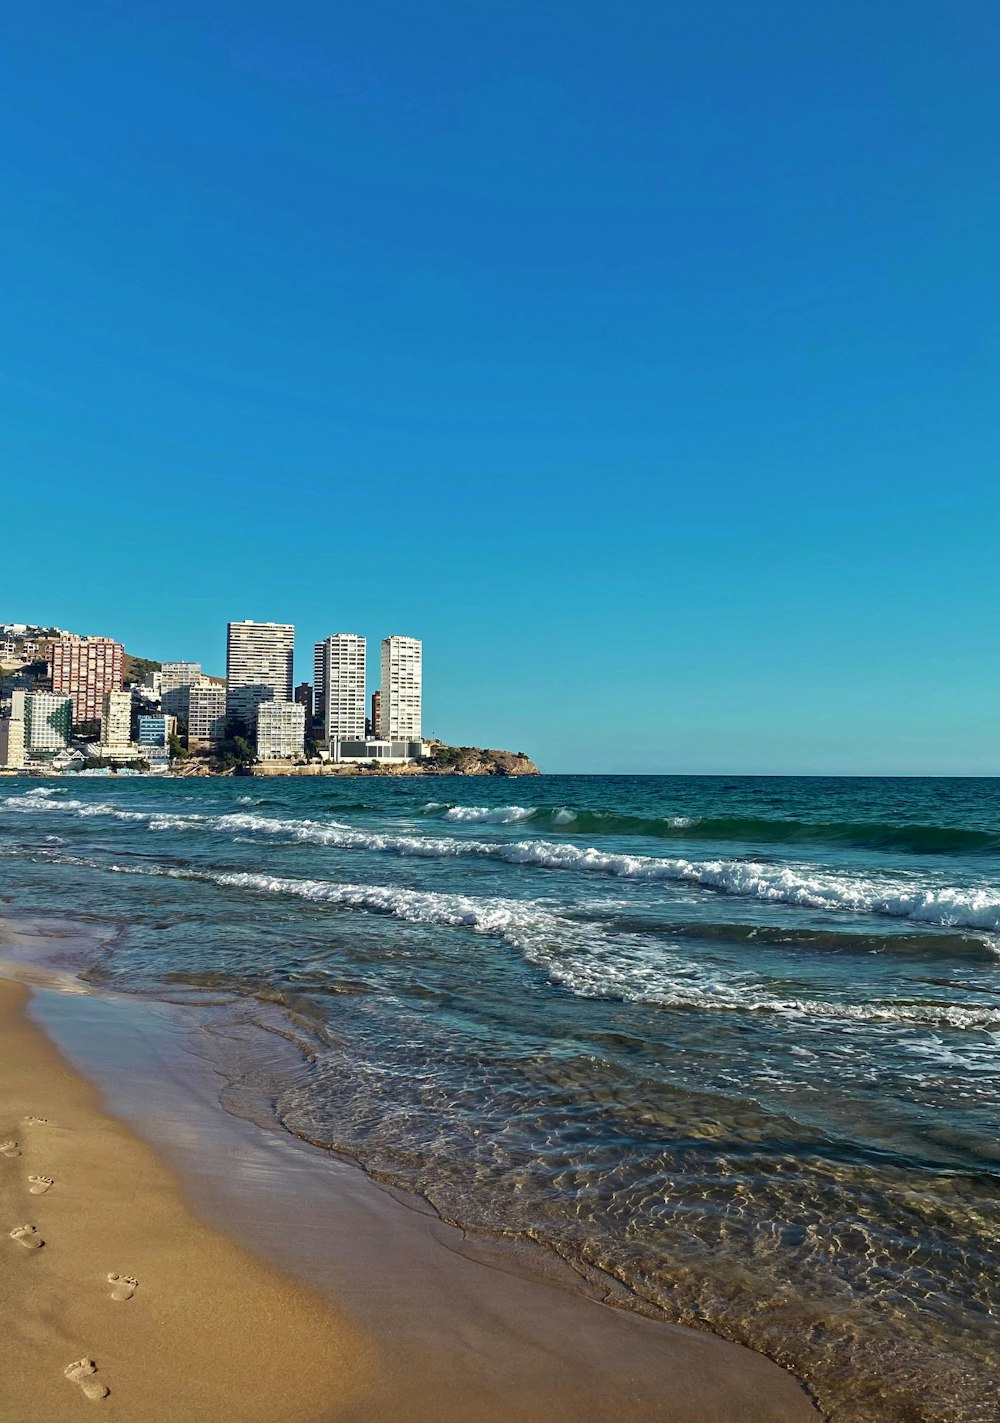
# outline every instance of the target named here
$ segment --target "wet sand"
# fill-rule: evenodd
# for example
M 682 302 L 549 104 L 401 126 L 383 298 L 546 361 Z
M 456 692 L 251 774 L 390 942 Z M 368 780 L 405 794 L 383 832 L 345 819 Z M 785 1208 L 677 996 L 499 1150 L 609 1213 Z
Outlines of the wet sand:
M 545 1252 L 466 1237 L 412 1198 L 401 1198 L 329 1154 L 221 1109 L 219 1075 L 188 1047 L 179 1010 L 127 999 L 36 989 L 27 1019 L 24 987 L 0 981 L 0 1140 L 17 1140 L 20 1156 L 0 1158 L 4 1267 L 0 1275 L 0 1312 L 12 1327 L 0 1336 L 0 1420 L 66 1419 L 97 1405 L 110 1417 L 152 1423 L 185 1419 L 400 1420 L 416 1423 L 622 1423 L 815 1423 L 819 1417 L 796 1380 L 770 1361 L 715 1337 L 650 1320 L 589 1298 L 575 1273 Z M 82 1384 L 104 1383 L 111 1394 L 91 1403 L 63 1370 L 81 1357 L 97 1362 Z M 112 1295 L 109 1271 L 138 1279 L 132 1299 L 114 1301 Z M 34 1224 L 46 1244 L 38 1250 L 7 1237 L 9 1228 Z M 51 1176 L 53 1186 L 30 1195 L 29 1175 Z M 50 1118 L 46 1125 L 25 1123 L 28 1113 Z
M 22 1012 L 26 989 L 0 981 L 0 1318 L 0 1417 L 7 1423 L 72 1420 L 99 1404 L 106 1417 L 155 1423 L 186 1419 L 307 1420 L 339 1416 L 337 1408 L 365 1396 L 375 1351 L 323 1298 L 296 1284 L 199 1220 L 185 1204 L 174 1177 L 144 1142 L 100 1110 L 96 1091 L 71 1069 Z M 81 1360 L 85 1366 L 69 1378 L 64 1370 Z

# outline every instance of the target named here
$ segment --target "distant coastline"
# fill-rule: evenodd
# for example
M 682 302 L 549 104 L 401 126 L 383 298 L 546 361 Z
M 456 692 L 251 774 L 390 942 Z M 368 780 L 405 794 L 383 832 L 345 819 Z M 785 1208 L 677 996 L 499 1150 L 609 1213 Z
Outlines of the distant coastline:
M 128 768 L 104 767 L 82 771 L 69 771 L 40 764 L 15 770 L 0 770 L 0 778 L 22 776 L 32 778 L 73 775 L 134 777 L 154 775 L 160 778 L 227 778 L 235 776 L 267 777 L 328 776 L 449 776 L 506 777 L 539 776 L 539 769 L 526 753 L 487 748 L 456 747 L 434 742 L 430 756 L 401 763 L 268 760 L 220 769 L 212 756 L 195 754 L 173 761 L 169 771 L 155 772 Z

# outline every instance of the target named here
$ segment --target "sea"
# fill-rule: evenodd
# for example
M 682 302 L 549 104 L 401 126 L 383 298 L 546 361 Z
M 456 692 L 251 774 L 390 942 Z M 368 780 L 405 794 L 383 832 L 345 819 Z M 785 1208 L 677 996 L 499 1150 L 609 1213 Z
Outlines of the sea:
M 379 1180 L 424 1197 L 446 1219 L 473 1231 L 538 1242 L 605 1287 L 611 1303 L 716 1333 L 766 1354 L 796 1373 L 829 1418 L 854 1423 L 984 1423 L 996 1419 L 1000 1297 L 1000 779 L 867 779 L 544 775 L 527 779 L 427 777 L 9 780 L 0 783 L 0 888 L 3 912 L 71 916 L 108 929 L 76 970 L 97 990 L 177 1001 L 202 1010 L 233 1084 L 254 1081 L 274 1125 L 349 1157 Z M 276 1033 L 294 1048 L 279 1061 L 254 1046 Z

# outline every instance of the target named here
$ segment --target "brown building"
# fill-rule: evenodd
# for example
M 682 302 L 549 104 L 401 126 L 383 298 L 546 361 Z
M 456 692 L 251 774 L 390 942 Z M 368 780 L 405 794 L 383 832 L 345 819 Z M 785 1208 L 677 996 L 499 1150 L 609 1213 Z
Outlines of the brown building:
M 306 726 L 307 733 L 309 732 L 313 719 L 313 690 L 311 684 L 305 682 L 295 687 L 294 701 L 305 708 Z
M 84 638 L 72 637 L 53 642 L 51 655 L 53 692 L 73 698 L 73 725 L 97 722 L 101 719 L 104 695 L 109 691 L 120 691 L 123 686 L 124 650 L 122 645 L 107 638 Z
M 369 736 L 373 738 L 379 738 L 380 731 L 381 691 L 374 691 L 371 697 L 371 714 L 368 731 Z

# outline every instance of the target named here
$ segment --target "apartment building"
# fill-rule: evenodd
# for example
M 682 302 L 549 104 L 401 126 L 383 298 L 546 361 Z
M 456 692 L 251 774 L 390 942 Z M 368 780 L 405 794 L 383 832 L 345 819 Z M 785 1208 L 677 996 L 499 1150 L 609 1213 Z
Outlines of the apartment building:
M 139 716 L 137 720 L 137 741 L 140 748 L 152 748 L 169 749 L 170 737 L 176 734 L 177 720 L 173 715 L 150 714 Z
M 17 689 L 12 696 L 12 719 L 23 721 L 25 748 L 29 756 L 36 752 L 45 755 L 63 750 L 69 745 L 75 706 L 72 697 L 49 692 L 36 692 L 28 693 Z
M 381 690 L 379 714 L 379 738 L 390 741 L 420 741 L 422 713 L 422 644 L 420 640 L 406 636 L 394 635 L 383 639 L 381 646 Z
M 73 723 L 78 726 L 99 721 L 102 715 L 104 695 L 109 691 L 121 691 L 123 684 L 124 646 L 107 638 L 69 636 L 53 642 L 51 650 L 52 678 L 52 693 L 73 699 Z
M 321 737 L 327 744 L 342 738 L 356 739 L 364 736 L 366 705 L 366 644 L 364 638 L 355 634 L 339 633 L 330 636 L 315 646 L 314 663 L 322 688 Z
M 22 769 L 26 762 L 26 754 L 25 735 L 26 729 L 24 720 L 12 717 L 0 718 L 0 766 L 9 769 Z
M 205 680 L 192 684 L 189 692 L 188 745 L 191 749 L 220 743 L 225 739 L 227 690 L 225 685 Z
M 304 755 L 305 708 L 298 702 L 265 701 L 259 704 L 257 712 L 256 750 L 259 760 L 290 759 Z
M 121 690 L 110 690 L 104 693 L 101 720 L 101 746 L 109 748 L 121 748 L 128 747 L 132 740 L 132 693 Z
M 227 649 L 227 716 L 241 723 L 251 736 L 256 728 L 258 709 L 265 702 L 292 702 L 294 634 L 294 626 L 274 623 L 257 623 L 248 620 L 228 624 Z
M 161 665 L 159 689 L 161 696 L 161 710 L 166 714 L 185 720 L 189 720 L 189 699 L 191 686 L 201 678 L 202 670 L 200 663 L 190 662 L 168 662 Z

